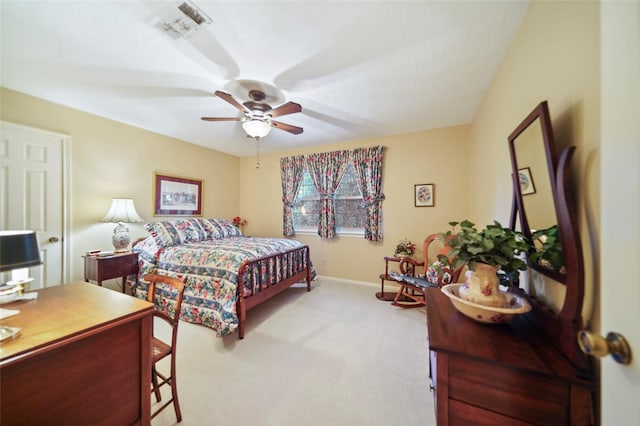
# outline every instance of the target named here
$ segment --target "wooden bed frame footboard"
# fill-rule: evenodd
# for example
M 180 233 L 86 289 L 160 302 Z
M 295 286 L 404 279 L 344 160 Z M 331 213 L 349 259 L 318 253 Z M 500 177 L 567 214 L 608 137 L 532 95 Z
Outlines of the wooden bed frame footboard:
M 307 291 L 310 291 L 311 287 L 312 270 L 309 247 L 305 245 L 284 252 L 249 260 L 245 260 L 240 266 L 238 274 L 238 293 L 236 305 L 236 312 L 239 324 L 238 327 L 239 339 L 244 339 L 246 312 L 250 309 L 269 299 L 288 288 L 295 283 L 305 280 L 307 284 Z M 258 281 L 257 286 L 254 282 L 254 289 L 258 286 L 258 290 L 253 292 L 250 296 L 244 296 L 244 279 L 247 269 L 256 265 L 260 269 L 262 263 L 272 262 L 276 258 L 280 257 L 284 258 L 288 256 L 292 258 L 298 256 L 302 256 L 303 264 L 299 269 L 295 263 L 287 273 L 291 272 L 291 275 L 284 276 L 279 282 L 269 285 L 270 277 L 268 274 L 264 280 L 261 274 L 256 274 Z

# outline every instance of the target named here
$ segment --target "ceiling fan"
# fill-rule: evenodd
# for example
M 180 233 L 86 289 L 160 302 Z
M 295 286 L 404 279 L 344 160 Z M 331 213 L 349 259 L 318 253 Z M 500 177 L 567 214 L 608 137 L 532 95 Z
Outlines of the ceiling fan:
M 260 90 L 254 89 L 249 91 L 249 96 L 252 100 L 242 103 L 237 102 L 230 94 L 217 90 L 214 94 L 244 113 L 243 117 L 201 117 L 205 121 L 241 121 L 243 128 L 249 137 L 258 139 L 267 135 L 272 127 L 297 135 L 303 133 L 303 128 L 283 123 L 278 121 L 274 121 L 272 118 L 303 111 L 301 105 L 291 101 L 274 108 L 264 102 L 265 97 L 265 93 Z

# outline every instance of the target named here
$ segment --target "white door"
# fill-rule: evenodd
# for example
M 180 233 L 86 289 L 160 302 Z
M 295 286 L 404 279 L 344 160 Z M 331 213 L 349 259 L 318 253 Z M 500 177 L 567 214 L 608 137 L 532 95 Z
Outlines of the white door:
M 65 229 L 64 156 L 69 137 L 62 135 L 5 122 L 0 122 L 0 230 L 17 230 L 26 229 L 36 231 L 43 265 L 29 269 L 30 275 L 34 279 L 29 288 L 36 289 L 58 285 L 64 282 Z
M 601 425 L 640 425 L 640 283 L 638 272 L 640 257 L 640 28 L 640 2 L 634 1 L 625 2 L 603 1 L 601 5 L 601 94 L 602 98 L 601 179 L 601 270 L 600 274 L 601 318 L 600 334 L 604 336 L 611 331 L 621 333 L 631 346 L 632 362 L 628 367 L 618 364 L 609 356 L 601 360 Z

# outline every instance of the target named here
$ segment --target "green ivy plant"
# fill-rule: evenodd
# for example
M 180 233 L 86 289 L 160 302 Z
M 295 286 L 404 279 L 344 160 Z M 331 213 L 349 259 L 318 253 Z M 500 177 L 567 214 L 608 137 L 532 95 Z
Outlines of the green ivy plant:
M 527 264 L 518 256 L 522 253 L 528 253 L 531 248 L 521 233 L 503 227 L 499 222 L 495 221 L 482 230 L 478 230 L 473 223 L 467 220 L 460 222 L 448 222 L 452 229 L 440 234 L 440 238 L 450 249 L 448 255 L 438 255 L 440 261 L 451 266 L 456 269 L 466 264 L 470 270 L 474 271 L 477 262 L 499 267 L 505 274 L 510 274 L 518 270 L 526 270 Z M 458 225 L 460 230 L 455 232 Z
M 549 228 L 536 231 L 532 233 L 532 238 L 534 242 L 535 250 L 531 253 L 530 258 L 531 262 L 532 262 L 556 271 L 563 271 L 565 264 L 565 262 L 560 237 L 557 225 L 555 225 Z

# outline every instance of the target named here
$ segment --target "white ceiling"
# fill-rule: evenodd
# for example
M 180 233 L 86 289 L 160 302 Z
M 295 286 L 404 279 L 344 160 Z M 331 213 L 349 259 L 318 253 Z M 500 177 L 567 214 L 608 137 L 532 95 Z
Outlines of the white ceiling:
M 236 156 L 256 155 L 255 141 L 245 137 L 239 122 L 203 122 L 201 116 L 236 117 L 240 112 L 212 94 L 217 90 L 226 91 L 242 102 L 248 100 L 247 89 L 260 82 L 273 108 L 288 100 L 302 104 L 303 112 L 279 117 L 278 121 L 305 128 L 299 136 L 275 129 L 260 142 L 262 153 L 466 124 L 471 122 L 501 60 L 528 7 L 527 1 L 229 1 L 221 2 L 193 0 L 214 22 L 187 38 L 175 40 L 153 26 L 154 19 L 174 1 L 16 1 L 1 0 L 1 86 Z

